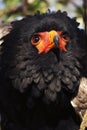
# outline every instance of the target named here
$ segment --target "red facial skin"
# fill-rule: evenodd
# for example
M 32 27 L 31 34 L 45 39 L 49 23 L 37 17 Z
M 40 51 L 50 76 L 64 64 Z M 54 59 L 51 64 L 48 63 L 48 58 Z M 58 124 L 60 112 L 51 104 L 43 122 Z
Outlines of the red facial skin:
M 51 30 L 50 32 L 41 32 L 37 33 L 32 36 L 31 41 L 32 45 L 33 45 L 37 48 L 38 52 L 38 54 L 45 53 L 46 53 L 52 49 L 52 48 L 56 48 L 57 47 L 56 44 L 55 45 L 53 38 L 54 40 L 54 36 L 58 36 L 58 40 L 59 38 L 58 42 L 59 48 L 61 51 L 67 51 L 66 46 L 67 42 L 69 41 L 69 37 L 68 36 L 64 37 L 62 37 L 62 33 L 64 32 L 60 31 Z

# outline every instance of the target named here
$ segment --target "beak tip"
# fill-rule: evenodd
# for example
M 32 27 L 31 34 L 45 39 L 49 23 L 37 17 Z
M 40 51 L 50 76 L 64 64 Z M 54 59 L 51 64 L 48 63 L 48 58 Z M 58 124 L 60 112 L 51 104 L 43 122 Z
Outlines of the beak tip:
M 55 35 L 53 39 L 53 41 L 58 48 L 58 43 L 59 39 L 57 35 Z

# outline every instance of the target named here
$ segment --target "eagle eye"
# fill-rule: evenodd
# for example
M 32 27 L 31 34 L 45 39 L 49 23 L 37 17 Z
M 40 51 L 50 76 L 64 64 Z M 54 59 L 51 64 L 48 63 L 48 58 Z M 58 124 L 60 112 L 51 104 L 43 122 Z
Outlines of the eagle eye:
M 40 39 L 40 38 L 38 34 L 36 34 L 32 36 L 31 40 L 33 43 L 37 43 Z
M 65 40 L 69 40 L 69 34 L 66 32 L 62 32 L 61 37 Z

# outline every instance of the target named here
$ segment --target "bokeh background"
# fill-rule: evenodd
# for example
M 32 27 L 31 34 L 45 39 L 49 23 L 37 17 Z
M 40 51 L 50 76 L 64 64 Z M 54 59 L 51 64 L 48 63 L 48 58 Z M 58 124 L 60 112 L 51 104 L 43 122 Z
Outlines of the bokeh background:
M 67 11 L 69 16 L 72 17 L 77 17 L 77 21 L 80 22 L 80 27 L 83 28 L 84 28 L 84 21 L 86 21 L 86 17 L 85 19 L 87 12 L 86 8 L 87 6 L 87 0 L 0 0 L 0 23 L 5 22 L 9 22 L 17 19 L 18 20 L 25 16 L 26 15 L 30 14 L 34 14 L 37 11 L 45 12 L 49 9 L 53 11 L 61 10 L 63 11 Z

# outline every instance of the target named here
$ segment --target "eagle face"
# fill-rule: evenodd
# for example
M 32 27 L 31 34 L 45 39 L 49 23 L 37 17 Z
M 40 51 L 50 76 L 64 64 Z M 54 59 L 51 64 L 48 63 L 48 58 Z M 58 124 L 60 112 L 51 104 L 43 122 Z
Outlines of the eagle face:
M 5 37 L 4 38 L 4 42 L 2 45 L 2 62 L 3 66 L 1 67 L 2 69 L 2 73 L 5 73 L 4 78 L 10 80 L 12 87 L 13 87 L 20 90 L 20 92 L 24 92 L 29 91 L 29 96 L 31 96 L 38 99 L 39 98 L 44 101 L 51 102 L 55 102 L 55 101 L 59 102 L 59 95 L 61 99 L 61 95 L 65 92 L 70 101 L 74 96 L 75 96 L 78 90 L 79 82 L 81 76 L 80 71 L 81 67 L 81 63 L 79 61 L 82 57 L 81 53 L 80 55 L 81 50 L 80 46 L 79 35 L 78 23 L 73 19 L 69 18 L 65 12 L 61 12 L 59 11 L 55 13 L 53 13 L 37 14 L 33 16 L 28 16 L 22 20 L 21 21 L 17 21 L 12 23 L 13 28 L 10 33 Z

